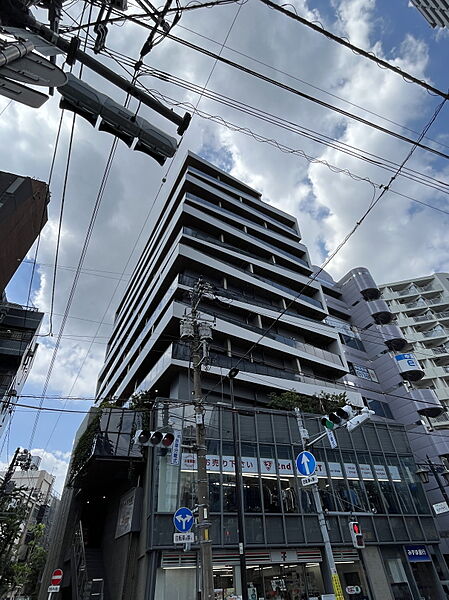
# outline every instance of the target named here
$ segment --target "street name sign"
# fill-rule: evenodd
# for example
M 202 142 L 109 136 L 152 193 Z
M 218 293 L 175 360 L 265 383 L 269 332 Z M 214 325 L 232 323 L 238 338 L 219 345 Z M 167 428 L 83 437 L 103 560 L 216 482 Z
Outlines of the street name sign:
M 433 503 L 433 507 L 436 515 L 441 514 L 448 512 L 449 512 L 449 507 L 446 501 L 438 503 L 434 504 Z
M 173 543 L 175 544 L 194 543 L 195 539 L 194 533 L 193 532 L 181 533 L 178 532 L 173 534 Z
M 296 463 L 298 471 L 301 475 L 305 476 L 309 476 L 314 474 L 316 469 L 316 460 L 313 454 L 307 451 L 302 451 L 304 452 L 299 453 L 296 459 Z
M 302 486 L 307 486 L 318 483 L 318 478 L 316 475 L 312 475 L 312 476 L 302 478 L 301 481 Z

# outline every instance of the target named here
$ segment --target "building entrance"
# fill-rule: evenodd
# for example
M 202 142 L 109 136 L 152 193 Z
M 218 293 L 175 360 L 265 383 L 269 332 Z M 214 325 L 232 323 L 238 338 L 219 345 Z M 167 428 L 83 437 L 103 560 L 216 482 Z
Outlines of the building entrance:
M 323 583 L 319 563 L 295 564 L 263 566 L 248 566 L 247 571 L 248 592 L 249 598 L 257 600 L 314 600 L 320 598 L 324 591 Z M 224 569 L 219 571 L 214 571 L 215 600 L 232 600 L 238 593 L 238 582 L 229 577 L 229 570 Z

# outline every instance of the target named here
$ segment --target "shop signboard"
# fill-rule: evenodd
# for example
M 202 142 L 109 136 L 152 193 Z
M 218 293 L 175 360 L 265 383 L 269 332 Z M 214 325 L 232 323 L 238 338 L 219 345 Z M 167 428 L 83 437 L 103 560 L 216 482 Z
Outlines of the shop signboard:
M 428 562 L 432 560 L 429 554 L 425 545 L 405 545 L 405 549 L 409 562 Z
M 343 479 L 345 474 L 348 479 L 374 480 L 373 469 L 378 480 L 389 481 L 390 476 L 393 481 L 401 481 L 400 471 L 397 466 L 371 465 L 364 463 L 358 465 L 351 463 L 327 462 L 327 469 L 324 461 L 316 461 L 314 474 L 322 478 L 329 478 Z M 241 457 L 242 475 L 250 474 L 275 475 L 294 477 L 293 461 L 286 459 Z M 235 460 L 233 456 L 206 455 L 206 467 L 208 472 L 235 473 Z M 195 453 L 182 453 L 181 460 L 181 471 L 196 471 L 197 466 Z M 301 464 L 301 468 L 306 467 L 306 463 Z M 309 470 L 311 465 L 307 463 Z

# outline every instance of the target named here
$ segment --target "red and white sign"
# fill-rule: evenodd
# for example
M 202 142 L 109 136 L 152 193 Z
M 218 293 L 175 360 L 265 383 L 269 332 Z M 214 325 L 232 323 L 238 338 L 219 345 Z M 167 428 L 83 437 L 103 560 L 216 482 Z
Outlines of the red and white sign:
M 61 583 L 63 576 L 63 571 L 60 569 L 55 569 L 51 577 L 51 583 L 53 586 L 57 586 Z

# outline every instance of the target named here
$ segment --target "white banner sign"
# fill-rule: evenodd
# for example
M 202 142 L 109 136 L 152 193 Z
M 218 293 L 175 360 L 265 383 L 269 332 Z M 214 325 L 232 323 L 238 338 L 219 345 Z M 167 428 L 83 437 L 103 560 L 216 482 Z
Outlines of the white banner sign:
M 356 465 L 352 463 L 346 463 L 344 464 L 346 476 L 349 479 L 359 479 L 359 477 Z
M 292 460 L 285 459 L 242 457 L 241 461 L 242 467 L 242 474 L 250 474 L 275 475 L 291 477 L 296 476 Z M 356 480 L 360 479 L 359 470 L 363 480 L 374 480 L 373 469 L 371 465 L 362 463 L 357 466 L 355 463 L 348 463 L 328 462 L 327 466 L 330 478 L 344 478 L 344 474 L 349 479 Z M 208 472 L 235 473 L 235 461 L 233 456 L 206 455 L 206 467 Z M 181 460 L 181 471 L 196 471 L 197 466 L 195 453 L 182 453 Z M 384 465 L 374 465 L 374 470 L 378 479 L 382 481 L 389 481 L 387 469 Z M 327 478 L 326 464 L 321 461 L 316 461 L 316 475 L 320 478 Z M 388 471 L 393 481 L 401 481 L 398 466 L 388 466 Z

